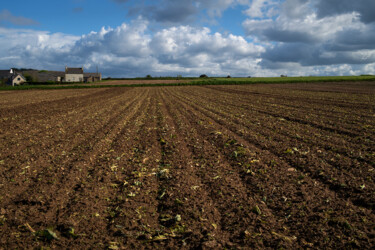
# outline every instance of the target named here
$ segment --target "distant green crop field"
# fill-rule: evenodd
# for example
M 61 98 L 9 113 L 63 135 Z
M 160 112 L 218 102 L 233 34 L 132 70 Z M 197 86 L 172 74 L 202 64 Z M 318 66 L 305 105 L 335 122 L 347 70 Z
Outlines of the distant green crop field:
M 209 78 L 206 80 L 213 80 L 227 82 L 225 81 L 233 82 L 237 82 L 260 83 L 285 83 L 320 82 L 330 82 L 353 81 L 375 81 L 375 76 L 366 76 L 320 76 L 314 77 L 316 76 L 306 77 L 263 77 L 241 78 Z
M 363 81 L 375 81 L 375 76 L 365 75 L 367 76 L 330 76 L 308 77 L 264 77 L 242 78 L 203 78 L 188 78 L 191 82 L 167 83 L 156 83 L 150 84 L 146 83 L 136 84 L 125 84 L 101 85 L 100 82 L 96 85 L 75 84 L 70 86 L 64 85 L 53 85 L 49 84 L 43 85 L 25 85 L 14 87 L 10 86 L 0 87 L 0 90 L 19 90 L 42 89 L 71 89 L 94 88 L 124 87 L 147 87 L 170 86 L 213 85 L 241 85 L 252 84 L 291 83 L 336 82 Z

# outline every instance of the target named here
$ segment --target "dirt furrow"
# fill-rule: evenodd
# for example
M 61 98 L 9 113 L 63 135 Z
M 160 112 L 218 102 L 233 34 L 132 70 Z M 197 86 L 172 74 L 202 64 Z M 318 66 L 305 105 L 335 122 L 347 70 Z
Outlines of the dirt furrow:
M 287 84 L 236 86 L 125 88 L 115 88 L 88 90 L 34 91 L 0 93 L 5 99 L 0 100 L 0 248 L 32 248 L 169 249 L 328 248 L 349 248 L 372 249 L 375 244 L 374 182 L 375 138 L 374 114 L 375 85 L 367 83 L 328 84 Z
M 208 185 L 206 189 L 211 190 L 211 195 L 223 218 L 221 222 L 223 226 L 222 229 L 230 233 L 230 242 L 236 246 L 246 245 L 250 247 L 290 247 L 294 237 L 288 237 L 289 231 L 288 226 L 282 223 L 284 215 L 279 213 L 275 213 L 272 208 L 268 207 L 264 201 L 263 193 L 259 191 L 259 186 L 250 184 L 244 181 L 243 177 L 241 164 L 233 159 L 233 151 L 229 150 L 222 150 L 222 148 L 233 147 L 238 147 L 242 149 L 243 145 L 235 143 L 231 144 L 232 140 L 229 136 L 225 135 L 226 139 L 225 145 L 219 146 L 212 142 L 212 138 L 221 137 L 225 132 L 213 126 L 209 118 L 197 112 L 189 106 L 185 106 L 186 104 L 179 103 L 178 98 L 174 98 L 173 93 L 168 92 L 169 99 L 173 96 L 173 105 L 179 104 L 172 112 L 176 112 L 183 118 L 190 128 L 195 127 L 196 129 L 188 131 L 187 138 L 200 138 L 201 143 L 192 140 L 189 146 L 195 158 L 200 159 L 200 168 L 199 175 Z M 250 151 L 249 160 L 253 164 L 258 164 L 257 155 Z M 233 204 L 236 204 L 235 208 L 229 206 L 228 201 Z M 241 217 L 241 221 L 237 220 Z M 281 235 L 286 237 L 279 237 Z
M 71 156 L 68 162 L 64 162 L 60 165 L 51 166 L 48 170 L 52 172 L 41 171 L 35 184 L 31 182 L 30 186 L 22 194 L 14 196 L 11 200 L 17 207 L 17 211 L 12 211 L 11 204 L 7 204 L 7 214 L 11 216 L 14 212 L 16 217 L 25 214 L 32 217 L 44 215 L 38 218 L 40 224 L 36 226 L 50 226 L 51 224 L 59 227 L 58 219 L 65 213 L 60 211 L 65 209 L 66 204 L 69 200 L 80 200 L 81 196 L 77 199 L 77 192 L 87 182 L 88 166 L 93 163 L 93 160 L 101 151 L 110 146 L 108 142 L 113 135 L 115 137 L 122 124 L 118 122 L 125 118 L 129 113 L 125 112 L 131 105 L 134 101 L 123 107 L 119 113 L 113 113 L 114 117 L 111 118 L 108 123 L 104 125 L 100 131 L 83 141 L 80 146 L 74 147 Z M 58 180 L 55 176 L 61 171 L 66 173 L 64 177 Z M 11 221 L 11 225 L 21 225 L 26 221 L 16 221 Z M 86 146 L 87 144 L 92 144 L 89 151 Z M 28 209 L 32 205 L 33 209 Z M 24 206 L 28 210 L 23 210 Z M 75 205 L 84 205 L 79 203 Z M 134 110 L 138 110 L 136 106 Z
M 369 106 L 375 109 L 375 107 L 370 100 L 367 104 L 363 104 L 364 97 L 367 97 L 363 95 L 354 96 L 353 94 L 333 93 L 316 93 L 312 96 L 306 95 L 309 91 L 309 89 L 304 90 L 300 91 L 297 85 L 289 85 L 289 89 L 284 87 L 288 87 L 288 85 L 281 85 L 275 84 L 267 88 L 261 87 L 259 90 L 257 87 L 251 88 L 247 86 L 208 86 L 205 88 L 214 89 L 222 92 L 245 96 L 256 96 L 268 98 L 273 98 L 279 102 L 284 103 L 303 102 L 308 105 L 308 104 L 320 106 L 337 107 L 345 108 L 350 109 L 355 106 L 361 109 L 367 110 Z M 361 85 L 356 89 L 361 91 Z M 351 98 L 344 98 L 349 97 Z
M 352 138 L 345 137 L 337 135 L 331 133 L 325 134 L 318 130 L 313 128 L 304 126 L 297 128 L 293 122 L 269 120 L 265 117 L 259 116 L 254 117 L 248 114 L 246 109 L 240 109 L 235 112 L 230 112 L 230 107 L 222 105 L 219 103 L 213 103 L 202 101 L 206 110 L 212 114 L 216 115 L 227 122 L 234 125 L 240 133 L 245 129 L 257 131 L 259 135 L 263 136 L 265 141 L 270 140 L 286 144 L 290 143 L 290 147 L 297 147 L 303 151 L 310 151 L 312 146 L 316 146 L 316 151 L 320 151 L 325 148 L 325 154 L 319 156 L 329 160 L 328 162 L 341 170 L 344 169 L 353 173 L 360 177 L 364 175 L 369 176 L 375 174 L 368 171 L 375 160 L 371 154 L 370 150 L 374 145 L 370 144 L 367 146 L 359 144 L 359 142 L 350 142 Z M 351 164 L 358 165 L 360 161 L 362 166 L 359 170 Z M 186 98 L 191 102 L 193 98 Z M 326 141 L 323 137 L 327 137 Z M 288 148 L 283 149 L 287 150 Z
M 7 158 L 17 155 L 17 158 L 20 158 L 19 153 L 25 154 L 25 158 L 33 158 L 30 151 L 45 150 L 56 144 L 63 143 L 68 140 L 72 140 L 72 136 L 81 136 L 82 132 L 86 132 L 85 128 L 90 122 L 90 120 L 97 120 L 106 115 L 102 112 L 110 112 L 115 107 L 111 107 L 111 103 L 115 103 L 119 100 L 118 93 L 116 98 L 110 97 L 108 101 L 104 98 L 95 100 L 90 96 L 79 99 L 74 99 L 75 103 L 70 101 L 69 105 L 75 107 L 70 109 L 66 106 L 65 112 L 61 112 L 57 115 L 46 113 L 42 110 L 37 111 L 40 117 L 35 116 L 35 114 L 27 112 L 10 118 L 2 118 L 6 120 L 1 126 L 4 132 L 0 138 L 4 143 L 2 148 L 0 157 Z M 86 109 L 98 109 L 102 113 L 94 112 L 95 118 L 92 113 Z M 17 134 L 17 140 L 10 144 L 8 139 L 13 137 Z M 21 128 L 19 125 L 20 121 L 27 121 Z M 39 140 L 41 137 L 47 138 L 41 144 Z M 85 102 L 89 105 L 80 106 L 81 102 Z M 22 140 L 22 144 L 18 143 Z M 34 153 L 39 154 L 39 152 Z
M 264 138 L 262 135 L 257 132 L 246 133 L 246 129 L 241 126 L 233 125 L 229 119 L 225 119 L 199 105 L 189 102 L 196 109 L 225 127 L 229 128 L 234 133 L 236 133 L 263 150 L 267 150 L 279 158 L 283 159 L 297 169 L 308 174 L 313 178 L 327 185 L 332 191 L 336 192 L 346 199 L 350 198 L 354 204 L 368 208 L 374 208 L 374 195 L 372 192 L 374 185 L 368 176 L 362 176 L 360 170 L 357 178 L 339 166 L 335 170 L 335 165 L 331 165 L 322 159 L 318 162 L 320 167 L 317 169 L 316 155 L 320 155 L 318 148 L 316 153 L 312 152 L 308 152 L 308 154 L 301 153 L 298 149 L 295 149 L 296 144 L 294 143 L 286 148 L 281 148 L 279 143 L 288 144 L 287 140 L 283 139 L 275 140 L 280 135 L 268 135 Z M 371 165 L 365 171 L 371 171 Z M 295 153 L 300 157 L 295 157 L 294 153 Z M 266 138 L 272 138 L 272 140 L 267 140 Z M 190 98 L 182 97 L 186 100 Z M 367 185 L 367 189 L 362 188 Z M 241 134 L 237 133 L 242 130 Z M 350 192 L 351 196 L 347 196 Z
M 161 93 L 160 118 L 160 139 L 163 151 L 162 163 L 160 173 L 167 172 L 166 176 L 161 175 L 159 178 L 162 183 L 160 193 L 162 194 L 161 203 L 159 207 L 161 214 L 161 220 L 165 221 L 165 225 L 171 227 L 172 231 L 177 233 L 178 237 L 176 240 L 181 247 L 194 248 L 203 248 L 208 246 L 215 247 L 231 247 L 233 243 L 227 243 L 231 235 L 228 231 L 229 224 L 224 223 L 227 219 L 225 214 L 223 214 L 223 205 L 220 204 L 223 199 L 233 197 L 227 197 L 227 193 L 222 194 L 223 197 L 217 197 L 221 189 L 215 185 L 216 180 L 215 177 L 218 172 L 213 169 L 209 176 L 201 174 L 202 168 L 206 168 L 213 160 L 208 157 L 203 158 L 194 157 L 191 147 L 186 142 L 191 141 L 202 148 L 202 144 L 196 134 L 189 133 L 186 126 L 190 127 L 183 119 L 181 114 L 176 112 L 173 104 L 164 91 Z M 235 193 L 233 185 L 227 185 Z M 240 192 L 236 192 L 236 195 L 241 196 Z M 246 198 L 250 203 L 252 198 Z M 182 221 L 172 222 L 177 219 Z M 180 218 L 182 213 L 184 217 Z M 168 218 L 173 221 L 166 220 Z
M 303 239 L 303 233 L 310 235 L 312 231 L 317 232 L 321 223 L 325 222 L 323 216 L 317 224 L 315 222 L 308 223 L 307 232 L 301 232 L 300 228 L 301 218 L 306 211 L 317 210 L 325 213 L 323 207 L 328 207 L 328 211 L 331 203 L 335 205 L 340 204 L 336 209 L 349 208 L 352 210 L 360 211 L 361 215 L 368 218 L 373 218 L 371 211 L 356 207 L 344 200 L 336 198 L 336 195 L 325 187 L 316 182 L 307 175 L 302 175 L 294 168 L 285 163 L 277 157 L 270 155 L 268 157 L 267 166 L 262 166 L 264 173 L 255 167 L 255 172 L 251 167 L 245 171 L 251 173 L 247 177 L 251 185 L 257 183 L 259 189 L 264 193 L 265 197 L 273 197 L 269 205 L 275 204 L 274 209 L 275 213 L 281 210 L 285 217 L 287 223 L 291 225 L 294 229 L 294 233 L 302 235 L 297 236 L 301 245 L 308 244 L 310 239 Z M 341 217 L 341 213 L 345 212 L 341 210 L 336 214 L 323 215 L 329 217 L 341 219 L 351 217 L 349 223 L 357 224 L 361 227 L 362 219 L 357 215 L 353 215 L 346 213 L 345 217 Z M 259 152 L 258 148 L 253 146 L 242 139 L 237 135 L 218 124 L 209 118 L 210 122 L 214 124 L 222 129 L 242 143 L 253 150 Z M 346 230 L 338 225 L 332 225 L 330 244 L 336 244 L 333 240 L 333 230 Z M 265 180 L 275 184 L 272 188 L 263 186 L 261 179 L 263 174 Z M 284 190 L 288 190 L 289 197 L 284 197 L 283 192 L 278 193 L 274 186 L 280 187 Z M 186 104 L 182 103 L 188 111 L 188 114 L 200 113 L 197 108 L 190 109 Z M 219 148 L 228 144 L 223 141 L 216 146 Z M 355 237 L 360 237 L 360 230 L 354 232 Z M 261 152 L 262 156 L 265 157 L 266 153 L 263 149 Z M 275 172 L 279 173 L 277 179 L 273 178 L 276 176 Z M 318 241 L 314 243 L 318 245 L 323 243 Z M 253 172 L 256 178 L 250 177 Z M 322 236 L 321 231 L 317 239 Z M 297 218 L 292 219 L 291 216 L 296 216 Z M 345 240 L 351 241 L 350 237 Z M 204 113 L 202 117 L 207 117 Z M 308 203 L 306 200 L 308 196 Z M 288 202 L 286 201 L 292 199 Z
M 290 93 L 285 93 L 277 95 L 271 95 L 263 93 L 262 98 L 257 97 L 259 93 L 254 96 L 252 92 L 242 94 L 239 92 L 235 99 L 236 103 L 254 103 L 256 100 L 267 106 L 274 106 L 276 102 L 279 107 L 283 107 L 290 108 L 295 110 L 299 110 L 303 109 L 305 113 L 313 114 L 321 116 L 329 117 L 330 119 L 335 118 L 350 117 L 350 122 L 353 123 L 364 120 L 362 118 L 372 118 L 372 116 L 364 112 L 364 114 L 360 116 L 358 114 L 358 109 L 353 110 L 353 104 L 344 109 L 341 105 L 337 106 L 337 102 L 332 102 L 331 104 L 323 103 L 325 99 L 321 100 L 316 100 L 316 97 L 306 98 L 307 97 L 301 98 L 289 97 Z M 230 99 L 236 91 L 232 91 L 218 86 L 209 86 L 205 88 L 213 91 L 217 90 L 221 92 L 215 94 L 219 94 L 225 96 L 226 99 Z M 360 103 L 363 105 L 363 110 L 367 111 L 371 104 L 370 102 L 367 104 Z
M 160 161 L 160 146 L 156 137 L 156 118 L 155 114 L 156 104 L 155 98 L 152 89 L 148 89 L 147 103 L 144 107 L 142 112 L 121 136 L 114 141 L 113 146 L 112 159 L 116 156 L 120 157 L 115 163 L 117 173 L 115 178 L 112 177 L 111 182 L 117 184 L 108 207 L 109 211 L 108 216 L 109 221 L 108 226 L 108 230 L 113 233 L 113 241 L 122 247 L 133 247 L 140 244 L 157 241 L 160 234 L 163 234 L 163 227 L 159 224 L 157 211 L 158 203 L 158 185 L 156 176 L 158 165 Z M 129 146 L 124 149 L 124 144 Z
M 332 132 L 350 136 L 355 137 L 359 136 L 363 131 L 364 127 L 359 127 L 354 124 L 352 120 L 350 120 L 350 124 L 346 124 L 345 121 L 341 121 L 340 117 L 340 127 L 337 127 L 336 123 L 337 121 L 330 119 L 321 115 L 315 114 L 312 112 L 302 112 L 301 113 L 302 109 L 287 109 L 275 104 L 267 105 L 267 101 L 259 100 L 258 101 L 252 100 L 247 104 L 248 99 L 243 100 L 239 100 L 236 98 L 228 105 L 233 106 L 233 111 L 240 107 L 256 112 L 262 115 L 266 115 L 271 116 L 277 119 L 282 119 L 286 120 L 303 125 L 307 125 L 315 127 L 320 130 L 324 130 L 328 132 Z M 210 101 L 218 100 L 216 96 L 209 97 L 209 95 L 204 95 L 204 98 Z M 372 137 L 372 133 L 368 136 Z M 373 142 L 375 139 L 373 137 Z
M 126 108 L 133 104 L 135 100 L 130 101 L 124 100 L 115 109 L 111 109 L 114 116 L 106 118 L 103 113 L 99 112 L 102 116 L 100 120 L 96 120 L 99 116 L 93 117 L 91 115 L 91 122 L 92 127 L 89 131 L 85 129 L 85 133 L 82 133 L 82 127 L 86 127 L 84 124 L 83 126 L 77 116 L 72 119 L 77 119 L 78 124 L 77 127 L 81 127 L 81 130 L 77 131 L 75 127 L 71 132 L 69 127 L 63 127 L 62 130 L 67 132 L 62 135 L 64 139 L 62 144 L 53 146 L 53 138 L 49 147 L 42 147 L 39 143 L 35 143 L 40 147 L 33 147 L 30 155 L 26 154 L 25 156 L 18 154 L 16 158 L 4 158 L 4 166 L 9 166 L 3 174 L 3 178 L 9 179 L 20 180 L 24 183 L 18 193 L 24 193 L 24 190 L 31 189 L 30 185 L 33 183 L 39 185 L 40 180 L 40 175 L 44 175 L 45 182 L 54 181 L 47 178 L 62 172 L 68 172 L 72 164 L 80 159 L 86 150 L 91 150 L 94 144 L 101 139 L 99 133 L 106 127 L 110 128 L 112 126 L 116 123 L 119 116 L 124 111 L 120 109 Z M 47 165 L 46 173 L 39 172 L 33 169 L 40 165 Z M 63 169 L 53 167 L 62 165 Z M 64 125 L 68 126 L 69 122 Z M 55 156 L 54 158 L 50 157 L 53 155 Z M 102 125 L 104 121 L 106 124 Z M 14 192 L 13 196 L 17 194 Z M 86 122 L 86 120 L 81 121 Z
M 205 104 L 204 107 L 210 112 L 218 115 L 228 122 L 244 126 L 237 131 L 241 131 L 245 128 L 254 130 L 263 133 L 263 137 L 282 142 L 285 140 L 293 140 L 293 147 L 300 146 L 309 151 L 311 145 L 317 146 L 317 150 L 325 149 L 328 154 L 324 155 L 325 159 L 335 159 L 329 161 L 335 165 L 340 165 L 340 169 L 346 168 L 355 172 L 358 168 L 353 168 L 351 165 L 344 167 L 353 161 L 360 162 L 365 165 L 357 175 L 363 176 L 362 169 L 366 171 L 366 164 L 372 165 L 375 160 L 369 151 L 374 145 L 373 143 L 359 144 L 363 142 L 358 138 L 353 138 L 331 133 L 322 133 L 322 131 L 308 126 L 297 126 L 292 122 L 268 119 L 268 117 L 262 116 L 253 116 L 245 109 L 241 108 L 232 113 L 229 103 L 223 105 L 220 103 L 201 101 Z M 185 97 L 191 102 L 192 98 Z M 370 175 L 373 173 L 369 172 L 365 175 Z M 346 157 L 352 158 L 347 159 Z

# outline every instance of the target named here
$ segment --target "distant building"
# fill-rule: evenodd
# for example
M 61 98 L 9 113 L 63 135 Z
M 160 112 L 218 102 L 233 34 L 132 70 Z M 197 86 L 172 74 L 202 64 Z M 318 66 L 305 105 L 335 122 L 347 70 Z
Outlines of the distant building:
M 65 77 L 64 81 L 67 82 L 83 82 L 84 80 L 84 72 L 83 67 L 79 68 L 70 68 L 66 67 L 65 70 Z
M 4 83 L 14 86 L 23 84 L 26 80 L 24 76 L 22 74 L 18 73 L 12 69 L 8 70 L 0 70 L 0 80 Z
M 87 82 L 85 83 L 92 82 L 102 81 L 102 77 L 101 73 L 84 73 L 84 69 L 83 67 L 79 68 L 70 68 L 66 67 L 65 70 L 65 77 L 63 80 L 63 81 L 68 82 Z
M 53 71 L 39 70 L 41 71 L 35 70 L 26 70 L 28 71 L 23 71 L 22 73 L 28 81 L 33 82 L 42 82 L 40 83 L 47 82 L 62 82 L 65 76 L 65 72 L 59 71 Z
M 101 81 L 102 79 L 101 73 L 84 73 L 84 82 L 88 83 L 93 82 Z
M 17 85 L 17 86 L 21 85 L 26 82 L 26 80 L 24 76 L 21 74 L 17 73 L 13 75 L 10 80 L 10 84 L 13 86 Z
M 65 67 L 65 71 L 32 70 L 32 69 L 21 70 L 16 72 L 14 69 L 6 70 L 0 70 L 0 82 L 13 85 L 20 85 L 25 82 L 34 83 L 46 83 L 75 82 L 97 82 L 102 80 L 102 76 L 100 72 L 94 73 L 84 73 L 84 68 L 73 68 Z

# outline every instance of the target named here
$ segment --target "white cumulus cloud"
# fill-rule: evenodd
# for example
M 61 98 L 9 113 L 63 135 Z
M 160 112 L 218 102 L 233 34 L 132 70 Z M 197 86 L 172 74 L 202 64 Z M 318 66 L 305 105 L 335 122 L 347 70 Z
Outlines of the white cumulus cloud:
M 95 70 L 96 65 L 103 71 L 104 75 L 117 76 L 140 76 L 148 74 L 160 76 L 165 75 L 175 75 L 179 74 L 196 76 L 204 73 L 214 75 L 238 74 L 243 75 L 255 74 L 258 69 L 258 62 L 260 54 L 265 52 L 264 46 L 250 43 L 240 36 L 226 35 L 211 32 L 208 28 L 196 28 L 189 26 L 178 26 L 162 29 L 152 34 L 148 29 L 148 20 L 139 19 L 129 24 L 125 23 L 115 28 L 105 27 L 99 31 L 90 33 L 79 37 L 58 33 L 52 34 L 48 32 L 37 32 L 30 30 L 18 30 L 0 29 L 0 34 L 9 38 L 0 40 L 5 44 L 0 49 L 0 67 L 35 67 L 41 69 L 61 70 L 65 65 L 76 66 L 84 65 L 89 70 Z M 18 37 L 12 42 L 12 37 Z

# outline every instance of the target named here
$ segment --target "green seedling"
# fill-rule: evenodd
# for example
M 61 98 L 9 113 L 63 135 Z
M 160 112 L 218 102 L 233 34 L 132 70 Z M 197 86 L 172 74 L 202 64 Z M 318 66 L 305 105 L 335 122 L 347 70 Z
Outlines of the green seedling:
M 287 150 L 283 152 L 286 154 L 294 154 L 294 153 L 293 149 L 289 149 L 291 148 L 287 149 Z
M 257 205 L 253 208 L 253 212 L 257 214 L 257 215 L 261 215 L 262 214 L 260 209 Z
M 37 231 L 34 233 L 37 238 L 43 240 L 48 241 L 55 240 L 53 239 L 57 240 L 59 239 L 56 234 L 57 233 L 53 232 L 52 228 L 48 228 L 43 230 Z
M 166 139 L 161 138 L 159 141 L 161 145 L 164 145 L 168 143 L 164 140 Z

